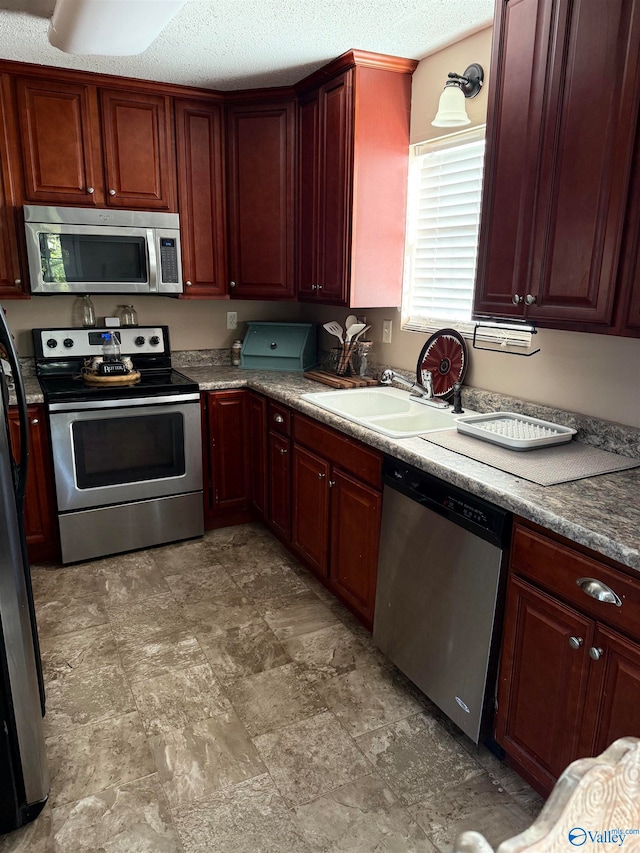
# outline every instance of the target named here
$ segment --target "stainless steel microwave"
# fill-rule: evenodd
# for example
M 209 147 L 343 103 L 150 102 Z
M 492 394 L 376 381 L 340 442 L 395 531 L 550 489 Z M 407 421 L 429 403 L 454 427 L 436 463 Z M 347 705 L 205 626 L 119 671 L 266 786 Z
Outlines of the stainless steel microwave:
M 180 243 L 179 214 L 141 211 L 69 208 L 24 205 L 24 215 L 31 294 L 150 294 L 176 296 L 183 292 Z

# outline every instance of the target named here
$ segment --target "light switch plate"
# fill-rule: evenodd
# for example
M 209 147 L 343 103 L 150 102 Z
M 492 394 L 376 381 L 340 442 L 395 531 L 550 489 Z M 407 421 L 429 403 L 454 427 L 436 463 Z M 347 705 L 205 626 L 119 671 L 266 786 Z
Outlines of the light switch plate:
M 384 320 L 383 324 L 382 343 L 391 343 L 392 337 L 392 320 Z

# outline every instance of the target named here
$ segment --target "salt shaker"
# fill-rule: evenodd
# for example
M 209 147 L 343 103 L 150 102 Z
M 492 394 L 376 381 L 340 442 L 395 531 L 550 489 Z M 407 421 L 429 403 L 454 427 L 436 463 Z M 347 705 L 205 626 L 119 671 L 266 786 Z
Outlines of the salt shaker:
M 242 343 L 240 340 L 236 340 L 232 343 L 231 350 L 231 361 L 233 366 L 240 366 L 241 362 L 241 355 Z

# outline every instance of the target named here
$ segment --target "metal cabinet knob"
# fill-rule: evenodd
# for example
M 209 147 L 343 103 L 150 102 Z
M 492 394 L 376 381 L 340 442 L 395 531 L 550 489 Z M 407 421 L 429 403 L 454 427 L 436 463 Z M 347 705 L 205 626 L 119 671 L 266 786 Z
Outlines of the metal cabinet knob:
M 326 476 L 325 473 L 318 473 L 318 479 L 322 480 L 325 479 Z
M 317 290 L 320 290 L 324 287 L 321 285 L 317 285 Z
M 280 454 L 283 455 L 287 454 L 288 450 L 284 448 L 280 448 Z
M 317 285 L 313 284 L 311 286 L 311 290 L 314 291 L 317 289 Z
M 31 420 L 31 424 L 34 425 L 35 425 L 39 424 L 39 420 L 38 418 L 34 418 Z
M 116 195 L 116 190 L 114 189 L 109 189 L 109 195 L 114 196 Z
M 189 280 L 188 279 L 185 283 L 185 286 L 190 287 L 192 286 L 192 282 Z
M 87 186 L 86 191 L 88 194 L 93 194 L 95 191 L 93 187 L 88 187 Z
M 236 286 L 236 282 L 234 281 L 230 281 L 229 283 L 229 287 L 231 288 L 235 288 Z
M 284 423 L 284 419 L 282 415 L 278 414 L 274 414 L 274 419 L 275 423 L 281 424 Z
M 328 482 L 329 487 L 331 488 L 335 486 L 336 485 L 336 481 L 330 480 Z
M 583 645 L 584 640 L 580 637 L 571 636 L 569 640 L 569 644 L 572 649 L 577 650 Z
M 525 297 L 525 301 L 526 305 L 531 305 L 535 304 L 537 300 L 536 296 L 531 294 L 527 294 Z
M 16 278 L 14 281 L 15 284 L 17 285 L 21 285 L 21 280 L 20 278 Z
M 589 655 L 593 661 L 597 661 L 601 658 L 604 653 L 603 648 L 599 647 L 591 647 L 589 650 Z
M 607 585 L 596 579 L 587 577 L 583 577 L 576 580 L 577 584 L 585 594 L 603 603 L 613 604 L 618 607 L 622 607 L 622 602 L 618 595 Z
M 519 294 L 514 294 L 512 298 L 512 302 L 515 306 L 522 303 L 524 299 L 523 297 L 518 295 Z

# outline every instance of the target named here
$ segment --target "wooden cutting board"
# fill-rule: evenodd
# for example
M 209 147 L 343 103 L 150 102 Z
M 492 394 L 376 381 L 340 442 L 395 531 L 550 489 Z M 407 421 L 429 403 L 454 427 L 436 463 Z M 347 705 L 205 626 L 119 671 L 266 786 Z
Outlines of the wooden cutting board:
M 342 376 L 323 370 L 311 370 L 303 373 L 304 377 L 308 378 L 335 388 L 345 389 L 346 388 L 358 388 L 377 385 L 378 381 L 371 377 L 349 376 Z

